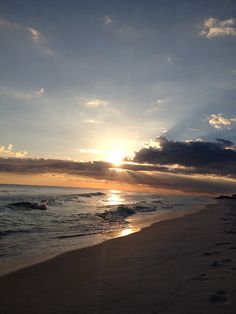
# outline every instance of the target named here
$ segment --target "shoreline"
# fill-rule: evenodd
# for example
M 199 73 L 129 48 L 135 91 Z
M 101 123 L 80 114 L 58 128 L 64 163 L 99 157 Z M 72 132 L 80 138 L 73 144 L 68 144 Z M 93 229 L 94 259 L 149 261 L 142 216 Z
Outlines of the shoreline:
M 214 203 L 208 204 L 200 204 L 193 206 L 189 209 L 184 209 L 176 211 L 171 211 L 167 213 L 155 213 L 149 217 L 144 217 L 144 220 L 141 222 L 133 216 L 128 217 L 127 220 L 129 226 L 123 230 L 115 231 L 108 232 L 104 234 L 97 234 L 97 236 L 104 236 L 104 239 L 94 244 L 84 246 L 73 249 L 56 254 L 35 257 L 26 259 L 19 262 L 12 261 L 4 263 L 1 267 L 0 274 L 0 278 L 1 278 L 7 275 L 21 270 L 47 261 L 68 253 L 86 248 L 91 248 L 95 246 L 100 245 L 106 241 L 110 241 L 116 238 L 125 237 L 131 234 L 144 231 L 143 230 L 161 222 L 183 217 L 196 213 L 200 212 L 206 209 L 208 205 L 212 204 Z
M 115 238 L 94 246 L 67 252 L 48 260 L 6 275 L 0 278 L 0 291 L 2 298 L 0 305 L 3 314 L 24 312 L 25 313 L 157 313 L 165 310 L 166 313 L 234 313 L 236 309 L 236 252 L 235 219 L 234 201 L 221 201 L 216 204 L 207 205 L 205 209 L 182 217 L 158 222 L 126 237 Z

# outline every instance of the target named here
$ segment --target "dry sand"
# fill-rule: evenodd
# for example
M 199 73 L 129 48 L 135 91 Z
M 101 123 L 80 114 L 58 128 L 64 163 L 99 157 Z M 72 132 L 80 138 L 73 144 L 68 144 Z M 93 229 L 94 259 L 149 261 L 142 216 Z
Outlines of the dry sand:
M 218 205 L 211 205 L 199 213 L 158 223 L 139 232 L 122 238 L 117 238 L 96 246 L 67 253 L 45 262 L 18 271 L 0 278 L 0 313 L 35 313 L 122 313 L 188 313 L 210 314 L 219 313 L 236 313 L 236 200 L 221 200 Z

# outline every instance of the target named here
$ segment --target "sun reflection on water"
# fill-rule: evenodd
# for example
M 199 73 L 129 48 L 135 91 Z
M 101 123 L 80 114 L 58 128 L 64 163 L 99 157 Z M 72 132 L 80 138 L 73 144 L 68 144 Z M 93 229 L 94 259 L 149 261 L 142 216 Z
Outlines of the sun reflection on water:
M 117 205 L 121 204 L 124 200 L 122 197 L 121 199 L 120 192 L 115 190 L 110 190 L 110 194 L 108 194 L 107 199 L 107 204 L 110 205 Z

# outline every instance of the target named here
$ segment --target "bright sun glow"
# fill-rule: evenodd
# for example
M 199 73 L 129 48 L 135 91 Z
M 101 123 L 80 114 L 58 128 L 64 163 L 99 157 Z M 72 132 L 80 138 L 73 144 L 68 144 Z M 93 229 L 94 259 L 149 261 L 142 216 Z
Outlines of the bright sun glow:
M 114 166 L 118 166 L 122 164 L 122 161 L 124 157 L 124 152 L 123 152 L 120 150 L 115 150 L 111 151 L 110 155 L 107 159 L 107 161 L 111 162 Z
M 126 228 L 128 229 L 125 229 L 120 232 L 120 236 L 123 237 L 121 236 L 126 236 L 134 232 L 133 231 L 131 228 Z

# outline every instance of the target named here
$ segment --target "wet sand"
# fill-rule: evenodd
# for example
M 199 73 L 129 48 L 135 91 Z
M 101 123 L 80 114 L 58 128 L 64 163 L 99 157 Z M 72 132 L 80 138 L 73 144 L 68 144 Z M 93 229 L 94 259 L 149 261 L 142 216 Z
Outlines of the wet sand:
M 0 278 L 0 313 L 138 313 L 202 313 L 236 313 L 236 200 L 221 200 L 216 204 L 208 206 L 206 210 L 180 218 L 160 222 L 126 237 L 113 239 L 96 246 L 67 253 L 55 258 L 21 270 Z

